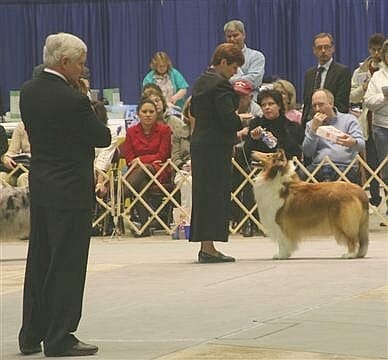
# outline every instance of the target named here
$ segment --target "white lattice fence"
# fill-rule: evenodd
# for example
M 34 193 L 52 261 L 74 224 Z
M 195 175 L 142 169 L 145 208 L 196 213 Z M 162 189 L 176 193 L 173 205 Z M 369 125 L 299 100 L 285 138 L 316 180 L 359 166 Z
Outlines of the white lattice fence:
M 295 165 L 301 169 L 307 176 L 307 181 L 314 182 L 318 182 L 314 176 L 315 176 L 324 165 L 329 165 L 338 175 L 340 180 L 343 181 L 350 182 L 346 176 L 353 166 L 358 166 L 359 168 L 360 178 L 362 181 L 361 185 L 364 190 L 368 191 L 371 181 L 375 179 L 378 183 L 380 188 L 380 193 L 382 200 L 377 207 L 370 204 L 371 212 L 375 214 L 384 223 L 388 226 L 388 221 L 387 217 L 383 212 L 383 208 L 387 206 L 388 192 L 388 185 L 379 177 L 379 173 L 384 166 L 388 166 L 388 156 L 379 164 L 376 170 L 372 170 L 363 157 L 358 154 L 343 172 L 326 156 L 311 173 L 306 168 L 297 158 L 293 159 Z
M 174 195 L 180 190 L 179 186 L 170 188 L 158 180 L 158 176 L 168 167 L 175 171 L 180 171 L 169 159 L 156 174 L 152 174 L 147 167 L 138 160 L 130 167 L 126 173 L 119 176 L 117 196 L 118 215 L 124 217 L 133 231 L 139 234 L 155 221 L 169 234 L 173 233 L 179 224 L 168 224 L 160 215 L 164 208 L 168 206 L 179 208 L 183 213 L 187 210 L 182 208 Z M 387 224 L 387 217 L 381 212 L 387 200 L 388 187 L 378 175 L 379 171 L 388 163 L 388 157 L 381 163 L 375 171 L 370 168 L 362 157 L 357 156 L 349 166 L 342 171 L 328 158 L 323 159 L 321 163 L 310 173 L 304 165 L 296 158 L 293 159 L 295 166 L 300 168 L 307 176 L 307 181 L 314 182 L 318 182 L 315 177 L 318 172 L 324 165 L 332 167 L 337 174 L 340 180 L 349 182 L 347 175 L 350 170 L 355 166 L 361 166 L 367 175 L 362 185 L 363 189 L 367 190 L 371 181 L 375 178 L 380 185 L 382 201 L 378 207 L 370 206 L 372 210 L 383 222 Z M 238 196 L 248 183 L 252 185 L 254 177 L 258 174 L 259 169 L 253 167 L 249 174 L 233 159 L 232 164 L 234 168 L 241 176 L 243 180 L 231 193 L 231 200 L 237 207 L 242 214 L 238 222 L 230 225 L 230 232 L 234 234 L 240 231 L 245 222 L 249 219 L 261 230 L 265 233 L 265 228 L 254 215 L 257 205 L 249 209 Z M 146 186 L 138 193 L 126 179 L 127 175 L 138 165 L 146 172 L 150 179 Z M 141 202 L 150 214 L 148 221 L 140 228 L 133 220 L 132 212 L 135 207 L 137 202 Z M 144 200 L 143 195 L 152 188 L 161 195 L 161 202 L 157 207 L 153 207 Z M 129 201 L 124 202 L 124 198 L 129 198 Z M 123 191 L 127 195 L 123 196 Z
M 174 172 L 179 170 L 169 158 L 154 175 L 138 158 L 128 169 L 125 173 L 119 176 L 117 199 L 117 203 L 119 211 L 119 215 L 123 217 L 129 225 L 131 230 L 139 235 L 149 226 L 156 223 L 156 225 L 171 235 L 180 224 L 171 224 L 172 207 L 180 208 L 184 213 L 185 211 L 176 199 L 176 195 L 180 188 L 179 186 L 172 186 L 173 182 L 172 177 L 167 184 L 162 184 L 158 178 L 165 170 Z M 138 192 L 130 183 L 127 179 L 128 175 L 137 167 L 140 167 L 150 178 L 149 182 L 144 186 L 142 190 Z M 149 212 L 149 219 L 142 225 L 138 224 L 133 220 L 136 207 L 140 203 Z M 145 194 L 149 198 L 159 198 L 159 203 L 154 207 L 144 199 Z M 170 214 L 165 219 L 161 216 L 162 212 Z M 188 216 L 191 214 L 185 214 Z
M 124 174 L 122 167 L 115 166 L 107 172 L 98 171 L 100 181 L 108 188 L 108 196 L 101 198 L 97 196 L 96 200 L 101 210 L 93 220 L 93 226 L 104 226 L 110 217 L 113 221 L 115 230 L 118 232 L 120 221 L 125 220 L 133 232 L 139 234 L 145 230 L 148 226 L 156 223 L 160 228 L 170 235 L 175 232 L 179 224 L 172 224 L 172 217 L 163 218 L 162 212 L 171 214 L 173 208 L 177 208 L 188 217 L 187 209 L 182 208 L 177 198 L 177 194 L 180 190 L 180 186 L 173 186 L 173 179 L 167 184 L 162 184 L 157 177 L 165 170 L 169 168 L 172 174 L 180 170 L 172 162 L 169 158 L 161 167 L 157 173 L 152 174 L 147 167 L 137 159 Z M 365 191 L 368 191 L 371 181 L 376 180 L 380 187 L 380 193 L 382 200 L 378 207 L 370 205 L 372 212 L 384 223 L 388 226 L 388 220 L 383 211 L 388 200 L 388 185 L 379 176 L 379 172 L 384 166 L 388 166 L 388 155 L 380 165 L 373 171 L 361 156 L 357 156 L 354 160 L 343 172 L 328 158 L 323 159 L 321 163 L 310 173 L 303 164 L 297 158 L 293 159 L 295 166 L 305 173 L 309 182 L 317 182 L 315 176 L 323 165 L 328 165 L 332 167 L 342 181 L 349 181 L 346 175 L 353 166 L 358 165 L 364 172 L 362 187 Z M 238 196 L 247 184 L 253 184 L 253 180 L 260 170 L 254 167 L 248 173 L 233 159 L 232 164 L 235 171 L 241 174 L 242 181 L 231 193 L 231 200 L 242 214 L 238 223 L 230 225 L 230 232 L 234 234 L 240 231 L 245 222 L 249 219 L 260 229 L 265 233 L 265 228 L 254 215 L 257 205 L 249 209 Z M 150 179 L 143 189 L 138 192 L 127 180 L 127 176 L 137 166 L 141 167 Z M 149 213 L 149 219 L 140 227 L 133 215 L 137 203 L 141 203 Z M 159 198 L 157 205 L 148 203 L 144 197 L 146 193 Z M 28 174 L 27 168 L 20 164 L 8 174 L 12 175 L 21 170 Z M 187 179 L 188 174 L 182 174 L 183 179 Z M 9 186 L 9 184 L 2 182 L 2 186 Z
M 99 180 L 100 187 L 107 189 L 107 193 L 103 196 L 96 196 L 96 201 L 97 205 L 92 224 L 93 228 L 99 227 L 103 235 L 110 231 L 106 228 L 109 226 L 110 221 L 113 221 L 116 226 L 117 224 L 117 215 L 116 194 L 117 184 L 115 187 L 115 169 L 113 168 L 107 172 L 96 169 L 96 176 Z
M 8 173 L 7 173 L 5 178 L 0 177 L 0 185 L 3 186 L 11 186 L 9 182 L 8 183 L 8 178 L 14 177 L 15 175 L 15 178 L 23 176 L 25 176 L 25 178 L 22 185 L 27 187 L 28 183 L 28 170 L 23 164 L 19 163 Z

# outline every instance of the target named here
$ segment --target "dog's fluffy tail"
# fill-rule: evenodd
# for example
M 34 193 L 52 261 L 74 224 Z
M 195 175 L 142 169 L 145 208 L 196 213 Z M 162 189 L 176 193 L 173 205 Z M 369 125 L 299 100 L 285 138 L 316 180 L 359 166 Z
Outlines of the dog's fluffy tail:
M 358 252 L 357 257 L 361 258 L 366 256 L 368 250 L 369 240 L 369 216 L 368 209 L 364 209 L 360 223 L 358 236 L 359 238 L 359 248 Z

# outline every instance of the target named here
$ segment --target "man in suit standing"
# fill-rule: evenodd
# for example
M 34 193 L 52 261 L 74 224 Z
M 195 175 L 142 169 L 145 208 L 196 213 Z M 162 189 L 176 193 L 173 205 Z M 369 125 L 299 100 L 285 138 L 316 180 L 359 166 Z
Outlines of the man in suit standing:
M 336 62 L 332 59 L 335 51 L 335 47 L 334 40 L 331 34 L 327 33 L 319 33 L 314 37 L 313 44 L 313 52 L 318 61 L 318 65 L 307 70 L 304 79 L 304 87 L 303 98 L 304 104 L 302 118 L 302 123 L 305 128 L 307 121 L 312 119 L 314 113 L 311 104 L 312 94 L 317 89 L 324 88 L 330 90 L 334 97 L 334 106 L 342 113 L 349 113 L 349 98 L 351 86 L 351 72 L 346 66 Z
M 88 97 L 76 89 L 85 66 L 87 47 L 82 40 L 71 34 L 59 33 L 48 36 L 44 45 L 43 57 L 45 68 L 36 78 L 25 83 L 21 89 L 20 104 L 21 114 L 31 145 L 31 165 L 29 177 L 31 204 L 31 229 L 25 276 L 23 304 L 23 321 L 19 336 L 19 346 L 22 353 L 26 355 L 40 352 L 42 340 L 45 356 L 81 356 L 95 354 L 98 350 L 97 346 L 86 344 L 76 338 L 72 333 L 76 331 L 81 315 L 82 304 L 91 228 L 91 211 L 94 199 L 94 186 L 93 171 L 94 147 L 104 147 L 110 144 L 111 138 L 109 129 L 100 122 L 93 111 Z

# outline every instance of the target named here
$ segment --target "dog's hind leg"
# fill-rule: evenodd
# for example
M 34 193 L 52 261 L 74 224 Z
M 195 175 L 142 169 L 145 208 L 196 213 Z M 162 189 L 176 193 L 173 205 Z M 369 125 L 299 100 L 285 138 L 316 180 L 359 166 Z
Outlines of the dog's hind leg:
M 359 243 L 356 235 L 347 234 L 341 229 L 336 229 L 334 233 L 335 240 L 339 243 L 345 243 L 348 249 L 348 252 L 342 255 L 343 260 L 344 259 L 352 259 L 357 257 L 359 248 Z
M 361 204 L 357 202 L 352 203 L 342 204 L 340 213 L 333 219 L 334 231 L 334 235 L 338 243 L 342 243 L 346 245 L 348 249 L 348 252 L 342 255 L 342 258 L 349 259 L 365 256 L 368 246 L 368 229 L 369 215 L 366 206 L 364 209 Z
M 357 255 L 357 257 L 361 258 L 366 256 L 368 250 L 369 240 L 369 215 L 367 211 L 364 211 L 360 224 L 358 236 L 359 238 L 359 249 Z
M 348 252 L 343 254 L 341 257 L 344 259 L 353 259 L 358 257 L 358 243 L 357 245 L 349 247 L 348 248 Z

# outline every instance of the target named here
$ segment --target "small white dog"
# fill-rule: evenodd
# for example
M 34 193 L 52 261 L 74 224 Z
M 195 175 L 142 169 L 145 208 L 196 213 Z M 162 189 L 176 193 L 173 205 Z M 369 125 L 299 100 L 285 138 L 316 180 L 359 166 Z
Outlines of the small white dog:
M 0 185 L 0 239 L 2 240 L 8 238 L 24 238 L 29 235 L 30 223 L 30 214 L 29 187 L 18 187 L 4 186 Z
M 341 257 L 350 258 L 364 257 L 367 253 L 369 240 L 368 235 L 369 218 L 368 209 L 369 205 L 368 198 L 364 190 L 358 185 L 339 181 L 335 182 L 309 183 L 301 181 L 295 172 L 293 163 L 287 159 L 283 150 L 273 153 L 252 152 L 252 159 L 263 165 L 263 170 L 254 181 L 254 192 L 262 222 L 274 240 L 278 242 L 279 250 L 278 254 L 274 255 L 274 259 L 287 259 L 297 247 L 299 241 L 306 237 L 313 236 L 319 236 L 334 235 L 337 243 L 346 245 L 349 251 Z

